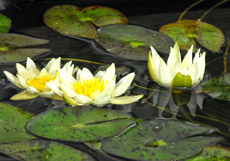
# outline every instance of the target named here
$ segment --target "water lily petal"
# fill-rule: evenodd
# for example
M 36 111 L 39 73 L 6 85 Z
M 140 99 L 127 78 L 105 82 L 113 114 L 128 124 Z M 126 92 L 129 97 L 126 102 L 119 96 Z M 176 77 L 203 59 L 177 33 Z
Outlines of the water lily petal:
M 160 67 L 158 72 L 159 82 L 160 80 L 159 84 L 163 85 L 161 86 L 170 87 L 171 85 L 171 83 L 173 78 L 169 72 L 167 66 L 162 58 L 161 60 L 160 58 Z
M 33 94 L 29 93 L 25 90 L 23 91 L 22 92 L 15 95 L 10 98 L 10 100 L 24 100 L 33 99 L 37 97 L 38 95 L 37 94 Z
M 175 76 L 175 74 L 179 72 L 181 67 L 181 59 L 180 50 L 177 42 L 176 42 L 173 49 L 171 46 L 170 51 L 169 57 L 167 61 L 167 65 L 169 72 L 171 75 L 171 77 Z
M 201 67 L 199 67 L 197 62 L 193 63 L 193 64 L 190 69 L 189 72 L 190 78 L 191 76 L 193 86 L 197 85 L 200 81 L 200 80 L 196 78 L 198 78 L 199 68 Z
M 92 101 L 92 99 L 84 95 L 77 94 L 74 96 L 74 100 L 80 105 L 86 105 L 91 103 Z
M 66 103 L 74 106 L 79 106 L 79 104 L 73 99 L 64 93 L 63 94 L 63 98 Z
M 49 98 L 50 97 L 53 95 L 54 95 L 54 91 L 50 91 L 48 92 L 43 92 L 39 94 L 41 97 Z
M 35 88 L 31 86 L 28 86 L 27 89 L 28 92 L 32 94 L 39 94 L 40 92 Z
M 104 105 L 109 103 L 110 99 L 110 95 L 109 95 L 105 93 L 106 94 L 101 94 L 97 99 L 92 102 L 93 105 L 100 107 L 104 106 Z
M 93 79 L 93 75 L 92 74 L 89 70 L 90 69 L 84 68 L 83 68 L 80 74 L 79 78 L 81 82 L 84 80 L 88 80 Z
M 158 73 L 160 61 L 160 58 L 157 56 L 155 55 L 158 55 L 156 51 L 152 46 L 151 48 L 151 52 L 149 52 L 148 57 L 148 62 L 147 64 L 149 73 L 151 78 L 155 81 L 159 83 L 160 82 L 159 79 L 158 74 L 157 76 Z
M 26 68 L 28 72 L 31 72 L 29 73 L 33 76 L 31 77 L 35 77 L 36 78 L 39 74 L 40 72 L 37 68 L 33 60 L 28 57 L 27 59 Z
M 182 62 L 181 66 L 181 70 L 183 70 L 183 68 L 186 68 L 188 72 L 190 66 L 192 65 L 192 59 L 193 45 L 192 45 L 185 56 Z M 187 76 L 185 73 L 183 74 Z
M 114 78 L 115 74 L 115 66 L 113 62 L 106 70 L 104 74 L 102 80 L 103 78 L 105 82 L 109 82 Z
M 21 88 L 21 86 L 19 82 L 18 78 L 9 72 L 8 71 L 4 71 L 4 73 L 9 81 L 14 84 L 18 87 Z
M 99 79 L 100 83 L 105 73 L 105 71 L 98 71 L 94 77 Z
M 31 78 L 32 76 L 28 70 L 22 65 L 20 63 L 16 63 L 17 74 L 24 78 L 26 80 Z
M 109 102 L 109 103 L 114 104 L 120 105 L 125 104 L 129 104 L 137 101 L 143 97 L 143 94 L 140 95 L 126 96 L 111 98 Z
M 24 78 L 21 76 L 17 74 L 17 77 L 21 86 L 21 88 L 26 89 L 28 86 Z
M 58 58 L 49 65 L 51 65 L 49 69 L 48 67 L 48 70 L 47 70 L 51 76 L 51 77 L 55 77 L 57 72 L 60 68 L 61 62 L 61 58 L 60 57 Z
M 52 58 L 47 64 L 45 67 L 48 72 L 49 70 L 56 59 L 54 58 Z
M 72 89 L 67 86 L 63 85 L 65 84 L 60 84 L 60 87 L 63 93 L 64 93 L 70 97 L 74 97 L 76 94 L 76 92 L 72 90 Z
M 116 85 L 114 92 L 113 91 L 112 97 L 116 97 L 121 95 L 125 93 L 130 86 L 135 76 L 135 73 L 131 73 L 127 75 L 120 80 Z
M 73 76 L 68 74 L 64 71 L 63 70 L 59 70 L 58 72 L 58 76 L 60 80 L 60 82 L 66 86 L 67 86 L 72 89 L 74 89 L 73 82 L 74 84 L 76 80 L 75 80 Z
M 61 97 L 62 97 L 63 92 L 59 89 L 59 85 L 58 87 L 54 82 L 55 81 L 51 81 L 47 83 L 46 82 L 46 86 L 50 88 L 54 93 Z
M 198 61 L 199 70 L 197 71 L 199 72 L 198 75 L 198 79 L 200 79 L 200 81 L 203 80 L 205 69 L 205 59 L 206 53 L 204 53 L 206 52 L 202 53 Z

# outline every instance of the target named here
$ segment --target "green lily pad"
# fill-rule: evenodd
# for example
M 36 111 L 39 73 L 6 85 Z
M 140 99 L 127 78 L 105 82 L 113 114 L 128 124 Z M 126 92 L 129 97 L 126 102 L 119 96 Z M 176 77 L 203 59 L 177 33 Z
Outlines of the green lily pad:
M 85 160 L 90 161 L 94 161 L 94 159 L 88 154 L 79 150 L 70 147 L 63 144 L 52 141 L 38 140 L 28 140 L 30 141 L 16 142 L 4 144 L 0 144 L 0 152 L 1 152 L 14 158 L 19 160 L 36 161 L 80 161 Z
M 106 49 L 109 52 L 119 57 L 126 58 L 124 59 L 139 60 L 147 60 L 147 56 L 150 50 L 150 46 L 153 46 L 157 51 L 168 54 L 170 50 L 170 47 L 174 45 L 174 41 L 169 37 L 166 35 L 156 31 L 139 26 L 131 25 L 123 25 L 119 24 L 121 25 L 109 25 L 98 29 L 99 37 L 96 41 L 99 45 Z
M 230 101 L 230 73 L 225 73 L 225 74 L 219 77 L 212 78 L 211 80 L 203 84 L 202 83 L 202 88 L 200 92 L 202 92 L 206 93 L 214 98 L 222 100 L 226 100 Z
M 203 152 L 200 155 L 192 157 L 193 158 L 186 159 L 186 161 L 229 161 L 230 159 L 230 149 L 228 148 L 217 146 L 210 146 L 205 148 L 204 148 Z
M 213 25 L 203 22 L 195 20 L 179 20 L 177 22 L 165 25 L 160 28 L 160 32 L 161 32 L 169 36 L 173 39 L 179 43 L 181 49 L 187 50 L 192 46 L 190 45 L 194 45 L 194 51 L 196 48 L 196 41 L 201 45 L 209 50 L 214 51 L 212 52 L 217 52 L 223 44 L 224 42 L 224 36 L 221 30 Z
M 35 38 L 28 36 L 24 35 L 7 33 L 2 33 L 4 34 L 0 34 L 0 64 L 6 64 L 19 62 L 24 61 L 28 58 L 26 57 L 34 58 L 32 57 L 38 56 L 51 50 L 48 49 L 36 48 L 27 48 L 31 46 L 46 44 L 50 41 L 42 39 Z
M 126 127 L 135 121 L 128 119 L 131 115 L 121 113 L 114 111 L 99 108 L 87 107 L 62 107 L 64 108 L 51 109 L 44 112 L 35 116 L 27 125 L 26 129 L 32 133 L 39 136 L 47 138 L 78 142 L 79 141 L 89 141 L 100 140 L 106 137 L 109 137 L 117 134 Z
M 138 122 L 136 126 L 135 126 L 123 133 L 118 136 L 102 140 L 102 150 L 110 154 L 129 159 L 149 161 L 157 161 L 162 160 L 166 161 L 177 160 L 187 158 L 195 155 L 201 151 L 205 147 L 211 144 L 214 144 L 220 140 L 220 139 L 216 137 L 212 137 L 196 136 L 201 134 L 216 131 L 210 127 L 203 127 L 177 121 L 169 120 L 162 120 L 158 119 L 160 120 L 155 120 L 143 122 Z
M 95 25 L 99 27 L 106 25 L 113 24 L 119 24 L 128 23 L 128 19 L 120 12 L 114 9 L 108 7 L 96 6 L 90 6 L 85 8 L 81 8 L 71 5 L 61 5 L 59 6 L 55 6 L 46 11 L 43 17 L 44 21 L 44 22 L 47 26 L 60 33 L 65 35 L 77 37 L 91 38 L 93 39 L 98 37 L 97 31 Z
M 22 141 L 36 138 L 34 136 L 30 135 L 25 131 L 25 127 L 27 123 L 32 117 L 33 115 L 19 108 L 14 106 L 1 103 L 0 104 L 0 143 L 6 143 L 14 141 Z
M 10 19 L 2 14 L 0 12 L 0 33 L 5 33 L 9 32 L 11 25 L 11 19 Z

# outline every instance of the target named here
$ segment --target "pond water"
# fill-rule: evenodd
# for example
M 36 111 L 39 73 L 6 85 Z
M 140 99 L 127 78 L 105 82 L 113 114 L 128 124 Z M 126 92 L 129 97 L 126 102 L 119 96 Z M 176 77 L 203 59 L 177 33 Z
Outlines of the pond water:
M 144 98 L 139 102 L 128 105 L 110 105 L 103 107 L 110 109 L 126 113 L 130 113 L 133 117 L 148 120 L 159 118 L 164 119 L 181 120 L 192 123 L 203 125 L 212 126 L 218 129 L 218 131 L 210 135 L 224 137 L 219 144 L 230 148 L 230 101 L 215 99 L 207 94 L 196 92 L 193 90 L 187 90 L 181 93 L 174 93 L 158 85 L 149 78 L 146 61 L 136 61 L 128 60 L 109 55 L 96 49 L 89 40 L 82 40 L 61 35 L 45 26 L 42 21 L 42 13 L 54 4 L 50 2 L 44 3 L 27 3 L 19 9 L 16 8 L 3 11 L 8 17 L 12 17 L 13 25 L 11 32 L 29 35 L 35 37 L 50 40 L 49 44 L 42 45 L 42 47 L 51 49 L 52 51 L 48 57 L 58 57 L 75 59 L 74 63 L 80 67 L 86 67 L 93 71 L 104 65 L 108 65 L 114 62 L 119 69 L 118 78 L 132 71 L 136 73 L 135 79 L 129 91 L 132 94 L 144 94 Z M 230 32 L 229 28 L 230 24 L 229 20 L 230 8 L 224 9 L 215 9 L 205 20 L 210 23 L 219 27 L 223 32 L 226 38 L 224 45 L 218 53 L 207 52 L 206 62 L 207 62 L 204 81 L 208 81 L 212 77 L 221 75 L 224 70 L 224 63 L 223 57 Z M 15 66 L 2 66 L 0 71 L 2 80 L 0 83 L 0 98 L 1 102 L 14 105 L 34 114 L 37 114 L 50 108 L 64 106 L 64 103 L 42 98 L 37 98 L 32 101 L 10 101 L 9 98 L 19 91 L 8 84 L 3 74 L 4 69 L 15 73 Z M 156 30 L 163 25 L 175 21 L 181 13 L 171 13 L 135 16 L 129 16 L 129 23 L 148 27 Z M 126 160 L 121 158 L 108 155 L 99 151 L 92 150 L 82 143 L 58 141 L 87 152 L 92 155 L 97 159 L 101 161 Z M 205 12 L 202 10 L 192 11 L 187 13 L 188 18 L 196 19 L 199 14 Z M 0 160 L 15 160 L 0 153 Z M 48 60 L 38 59 L 36 63 L 41 64 L 45 64 Z M 227 56 L 227 71 L 230 72 L 229 63 L 230 58 Z M 164 55 L 165 60 L 168 55 Z M 5 87 L 7 83 L 8 88 Z M 86 60 L 91 62 L 86 62 Z

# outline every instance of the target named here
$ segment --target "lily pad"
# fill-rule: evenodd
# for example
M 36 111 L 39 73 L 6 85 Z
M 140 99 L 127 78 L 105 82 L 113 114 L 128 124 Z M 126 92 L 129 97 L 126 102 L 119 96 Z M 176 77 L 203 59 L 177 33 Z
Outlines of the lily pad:
M 222 100 L 226 100 L 230 101 L 230 73 L 224 73 L 226 74 L 219 76 L 221 77 L 215 77 L 211 79 L 211 80 L 207 82 L 202 85 L 202 88 L 200 92 L 202 92 L 206 93 L 214 98 Z
M 200 155 L 192 157 L 193 158 L 186 159 L 186 161 L 229 161 L 230 159 L 230 149 L 228 148 L 217 146 L 210 146 L 205 148 L 204 148 L 203 152 Z
M 4 15 L 0 13 L 0 33 L 5 33 L 9 32 L 11 25 L 11 19 L 10 19 Z
M 166 35 L 156 31 L 146 28 L 140 26 L 130 25 L 125 25 L 119 24 L 117 25 L 109 25 L 98 29 L 99 37 L 96 41 L 97 43 L 110 53 L 122 58 L 134 60 L 147 60 L 147 56 L 150 50 L 150 46 L 153 46 L 157 51 L 168 54 L 170 50 L 170 47 L 174 45 L 174 41 L 169 37 Z
M 90 161 L 94 161 L 94 159 L 88 154 L 79 150 L 70 147 L 63 144 L 52 141 L 38 140 L 28 140 L 30 141 L 16 142 L 5 144 L 0 144 L 0 152 L 1 152 L 14 158 L 19 160 L 36 161 L 80 161 L 85 160 Z
M 71 107 L 63 107 L 61 108 L 51 109 L 37 115 L 28 123 L 26 128 L 32 133 L 39 136 L 47 138 L 76 142 L 81 141 L 89 141 L 100 140 L 106 137 L 109 137 L 117 134 L 126 127 L 135 122 L 129 119 L 130 115 L 121 113 L 114 111 L 99 108 L 87 107 L 79 107 L 75 108 Z
M 128 23 L 128 19 L 120 12 L 117 10 L 108 7 L 96 6 L 90 6 L 85 8 L 81 8 L 71 5 L 58 5 L 60 6 L 55 6 L 46 11 L 43 17 L 44 21 L 44 22 L 47 26 L 60 33 L 65 35 L 77 37 L 91 38 L 93 39 L 98 37 L 97 31 L 95 25 L 99 27 L 106 25 L 113 24 L 119 24 Z
M 214 137 L 196 136 L 205 133 L 214 132 L 215 129 L 208 127 L 203 127 L 182 122 L 170 120 L 160 120 L 155 120 L 143 122 L 138 122 L 137 125 L 123 133 L 118 136 L 102 140 L 102 150 L 110 154 L 129 159 L 149 161 L 157 161 L 162 160 L 166 161 L 177 160 L 187 158 L 193 156 L 201 151 L 205 147 L 211 144 L 217 143 L 221 139 Z
M 160 32 L 161 32 L 169 36 L 173 39 L 179 43 L 181 49 L 187 50 L 193 45 L 195 51 L 197 44 L 196 46 L 196 41 L 201 45 L 211 51 L 216 52 L 220 49 L 224 42 L 224 36 L 221 30 L 213 25 L 203 22 L 195 20 L 179 20 L 177 22 L 165 25 L 160 28 Z
M 33 115 L 19 108 L 14 106 L 1 103 L 0 104 L 0 143 L 5 143 L 15 141 L 22 141 L 36 138 L 32 135 L 30 135 L 25 131 L 25 127 L 27 123 L 32 117 Z
M 41 39 L 35 38 L 28 36 L 24 35 L 7 33 L 2 33 L 4 34 L 0 34 L 0 64 L 6 64 L 19 62 L 24 61 L 28 58 L 26 57 L 34 58 L 32 57 L 38 56 L 51 50 L 48 49 L 36 48 L 23 48 L 26 47 L 45 44 L 49 42 L 48 40 Z

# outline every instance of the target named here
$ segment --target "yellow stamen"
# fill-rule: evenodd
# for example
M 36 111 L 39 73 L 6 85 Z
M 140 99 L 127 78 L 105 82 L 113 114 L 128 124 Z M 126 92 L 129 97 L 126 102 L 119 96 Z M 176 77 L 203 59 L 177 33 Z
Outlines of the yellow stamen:
M 104 80 L 103 79 L 100 83 L 99 79 L 94 77 L 93 79 L 87 80 L 82 80 L 82 82 L 79 82 L 77 81 L 73 84 L 75 89 L 75 92 L 79 94 L 88 96 L 88 97 L 92 98 L 92 94 L 98 90 L 100 91 L 100 93 L 104 90 L 105 86 Z
M 34 78 L 31 79 L 26 81 L 27 85 L 34 87 L 36 89 L 41 92 L 46 86 L 46 83 L 50 81 L 51 80 L 49 76 L 49 74 L 47 74 L 45 75 L 40 77 Z

